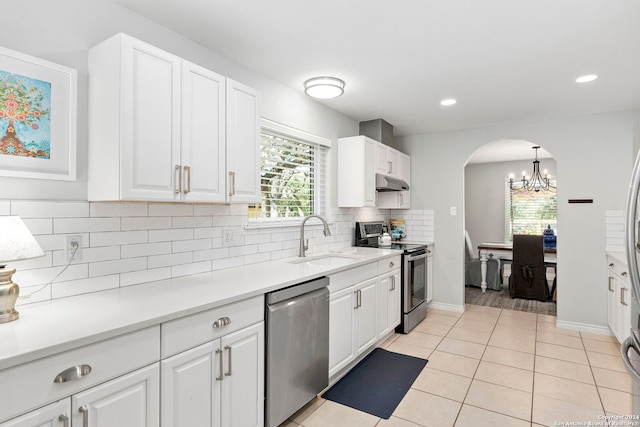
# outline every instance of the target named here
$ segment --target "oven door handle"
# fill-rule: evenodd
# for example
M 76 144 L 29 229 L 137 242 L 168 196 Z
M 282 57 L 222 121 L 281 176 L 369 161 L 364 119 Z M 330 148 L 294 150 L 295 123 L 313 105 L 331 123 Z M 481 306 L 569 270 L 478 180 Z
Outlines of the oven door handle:
M 427 258 L 429 254 L 425 252 L 425 253 L 418 255 L 414 256 L 410 255 L 407 256 L 408 261 L 411 262 L 413 261 L 422 259 Z

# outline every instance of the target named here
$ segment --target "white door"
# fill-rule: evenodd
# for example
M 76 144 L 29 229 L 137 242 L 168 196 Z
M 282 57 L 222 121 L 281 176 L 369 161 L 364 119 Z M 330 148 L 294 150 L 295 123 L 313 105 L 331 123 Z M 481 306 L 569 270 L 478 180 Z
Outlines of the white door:
M 356 299 L 354 297 L 354 287 L 350 287 L 330 294 L 329 321 L 329 376 L 331 377 L 344 367 L 354 359 L 354 332 L 353 323 Z
M 399 269 L 392 271 L 391 273 L 388 294 L 387 306 L 388 314 L 388 325 L 390 331 L 400 324 L 401 317 L 400 313 L 401 309 L 401 274 Z
M 225 114 L 225 77 L 192 63 L 183 60 L 182 73 L 182 84 L 181 159 L 182 199 L 189 201 L 225 202 L 225 129 L 226 125 Z
M 161 425 L 176 427 L 207 426 L 220 426 L 220 394 L 222 377 L 220 372 L 222 355 L 220 348 L 220 340 L 215 340 L 161 361 Z
M 377 338 L 377 325 L 376 321 L 377 303 L 377 278 L 373 278 L 368 280 L 357 286 L 358 296 L 358 307 L 356 313 L 356 354 L 358 354 L 373 344 Z
M 618 327 L 617 320 L 618 304 L 616 286 L 616 282 L 615 277 L 611 271 L 609 271 L 608 278 L 608 290 L 607 294 L 608 308 L 608 324 L 610 328 L 614 335 L 618 336 Z
M 181 59 L 162 50 L 129 37 L 123 38 L 122 55 L 122 103 L 121 144 L 122 148 L 121 169 L 121 194 L 123 199 L 144 200 L 179 200 L 180 194 L 175 192 L 180 171 L 175 168 L 180 164 L 179 144 L 180 140 L 180 113 Z
M 387 154 L 389 147 L 384 144 L 376 141 L 375 146 L 375 151 L 374 155 L 375 163 L 375 173 L 386 175 L 390 175 L 391 171 L 391 167 L 387 160 Z
M 389 331 L 389 301 L 392 278 L 388 273 L 378 278 L 378 296 L 377 300 L 378 308 L 378 336 L 381 337 Z
M 225 336 L 221 338 L 221 349 L 223 353 L 223 374 L 224 378 L 221 383 L 221 414 L 222 426 L 263 426 L 264 420 L 264 323 L 262 322 Z
M 234 203 L 258 203 L 260 199 L 260 130 L 259 113 L 260 95 L 256 90 L 227 78 L 227 89 L 226 93 L 227 107 L 227 142 L 226 146 L 227 152 L 227 201 Z
M 71 408 L 70 399 L 67 398 L 62 400 L 29 412 L 21 416 L 0 424 L 0 427 L 70 427 Z M 65 419 L 68 422 L 65 424 Z
M 159 363 L 149 366 L 112 380 L 72 396 L 72 426 L 100 427 L 159 427 Z

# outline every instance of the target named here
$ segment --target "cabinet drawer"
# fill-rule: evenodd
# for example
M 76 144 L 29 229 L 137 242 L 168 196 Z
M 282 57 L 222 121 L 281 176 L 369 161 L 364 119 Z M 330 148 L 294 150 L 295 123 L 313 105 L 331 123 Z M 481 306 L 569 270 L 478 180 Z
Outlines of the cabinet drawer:
M 329 292 L 332 293 L 361 282 L 373 277 L 377 276 L 377 264 L 374 262 L 336 273 L 329 276 L 330 280 Z
M 258 322 L 264 320 L 264 297 L 260 295 L 255 297 L 202 312 L 161 324 L 161 358 L 165 358 L 222 336 Z M 229 319 L 226 323 L 221 319 Z
M 401 267 L 401 255 L 388 258 L 378 261 L 378 275 L 381 275 L 393 270 L 397 269 Z
M 159 327 L 155 326 L 140 331 L 98 342 L 0 371 L 0 383 L 7 392 L 3 394 L 0 409 L 0 422 L 29 410 L 60 399 L 159 360 Z M 71 375 L 68 381 L 55 383 L 54 379 L 66 369 L 87 364 L 92 369 L 89 373 L 76 379 Z
M 628 277 L 628 269 L 626 264 L 613 257 L 608 257 L 608 265 L 609 269 L 619 276 L 625 280 L 629 280 Z

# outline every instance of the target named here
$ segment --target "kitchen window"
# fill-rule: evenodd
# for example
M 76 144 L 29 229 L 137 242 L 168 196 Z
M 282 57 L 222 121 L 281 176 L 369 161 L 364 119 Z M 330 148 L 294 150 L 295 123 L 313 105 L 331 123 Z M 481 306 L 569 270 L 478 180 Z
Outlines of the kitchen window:
M 556 191 L 538 192 L 518 192 L 517 188 L 523 184 L 514 182 L 513 187 L 517 190 L 512 192 L 508 180 L 505 185 L 505 241 L 510 244 L 513 240 L 513 234 L 527 234 L 542 235 L 544 230 L 549 224 L 557 235 L 557 196 Z M 556 182 L 552 180 L 551 185 L 556 186 Z
M 263 119 L 261 131 L 261 172 L 260 176 L 261 196 L 261 204 L 249 205 L 249 222 L 268 224 L 298 221 L 301 218 L 311 214 L 326 216 L 326 205 L 325 201 L 327 157 L 331 141 L 306 132 Z

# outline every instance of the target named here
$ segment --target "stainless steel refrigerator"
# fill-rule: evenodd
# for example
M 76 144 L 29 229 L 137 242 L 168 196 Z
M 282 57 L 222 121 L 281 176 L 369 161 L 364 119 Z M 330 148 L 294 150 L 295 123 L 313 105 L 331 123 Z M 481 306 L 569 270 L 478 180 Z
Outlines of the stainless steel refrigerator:
M 640 165 L 640 154 L 639 152 L 632 174 L 627 202 L 626 231 L 626 250 L 629 273 L 632 286 L 631 323 L 628 327 L 632 329 L 630 336 L 624 340 L 621 347 L 622 360 L 632 379 L 633 411 L 634 416 L 640 414 L 640 335 L 639 328 L 640 320 L 639 316 L 640 310 L 638 299 L 640 292 L 640 274 L 638 261 L 640 257 Z

